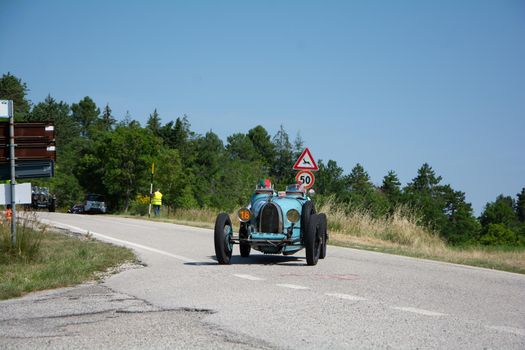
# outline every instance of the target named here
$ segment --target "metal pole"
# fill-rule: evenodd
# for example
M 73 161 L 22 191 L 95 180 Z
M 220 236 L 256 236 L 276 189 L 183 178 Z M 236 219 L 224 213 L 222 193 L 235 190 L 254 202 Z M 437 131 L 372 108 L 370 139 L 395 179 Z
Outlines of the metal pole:
M 150 198 L 148 210 L 148 218 L 150 218 L 151 214 L 152 201 L 153 189 L 153 185 L 154 167 L 154 162 L 152 162 L 151 173 L 150 190 Z
M 14 102 L 10 101 L 9 125 L 10 135 L 10 141 L 9 145 L 10 149 L 10 157 L 11 179 L 11 208 L 12 212 L 11 225 L 11 237 L 13 246 L 16 246 L 16 211 L 15 188 L 16 183 L 15 178 L 15 150 L 14 127 L 14 122 L 13 103 Z

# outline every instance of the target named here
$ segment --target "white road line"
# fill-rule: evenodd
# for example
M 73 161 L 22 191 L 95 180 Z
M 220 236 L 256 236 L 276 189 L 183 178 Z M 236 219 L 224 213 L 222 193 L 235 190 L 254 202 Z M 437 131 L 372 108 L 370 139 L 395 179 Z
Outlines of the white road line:
M 291 284 L 275 284 L 280 287 L 293 289 L 302 290 L 306 290 L 310 289 L 310 288 L 303 286 Z
M 240 278 L 249 280 L 254 281 L 260 281 L 265 279 L 261 278 L 258 277 L 245 274 L 233 274 L 233 276 Z
M 393 309 L 409 312 L 423 315 L 428 316 L 432 316 L 437 317 L 442 316 L 446 316 L 446 314 L 441 313 L 433 311 L 426 310 L 417 308 L 409 307 L 390 307 Z
M 522 336 L 525 336 L 525 329 L 516 328 L 512 327 L 502 326 L 485 326 L 485 328 L 500 331 L 510 333 Z
M 356 301 L 364 301 L 368 299 L 361 297 L 347 294 L 337 293 L 325 293 L 325 295 L 334 297 L 347 300 Z
M 89 234 L 96 237 L 115 242 L 120 243 L 124 245 L 129 246 L 148 251 L 167 256 L 174 258 L 178 260 L 190 263 L 196 263 L 197 261 L 178 255 L 139 244 L 115 238 L 91 231 L 67 224 L 60 223 L 49 220 L 42 220 L 44 223 L 47 222 L 61 228 L 68 228 L 75 231 L 85 234 Z

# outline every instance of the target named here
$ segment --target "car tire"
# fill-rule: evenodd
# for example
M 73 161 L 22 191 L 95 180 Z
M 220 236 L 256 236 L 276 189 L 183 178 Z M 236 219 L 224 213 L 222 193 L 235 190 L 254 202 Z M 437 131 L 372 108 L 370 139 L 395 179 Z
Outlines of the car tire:
M 320 233 L 322 239 L 321 244 L 319 259 L 323 259 L 326 257 L 327 247 L 328 236 L 327 233 L 327 219 L 326 214 L 322 213 L 320 213 L 319 215 L 318 213 L 319 221 L 319 235 Z
M 312 266 L 317 264 L 320 254 L 321 247 L 322 241 L 321 237 L 319 233 L 320 227 L 320 222 L 318 214 L 313 214 L 310 218 L 308 224 L 307 230 L 304 238 L 305 244 L 306 257 L 307 265 Z
M 240 243 L 240 253 L 241 257 L 245 258 L 250 256 L 251 249 L 251 245 L 246 243 Z M 241 225 L 239 232 L 239 237 L 242 239 L 248 238 L 248 233 L 246 228 L 245 225 Z
M 233 231 L 231 221 L 228 214 L 224 213 L 220 213 L 217 217 L 215 224 L 214 235 L 214 241 L 216 257 L 219 264 L 230 264 L 232 252 L 233 243 L 231 242 L 231 238 Z
M 311 216 L 316 213 L 315 212 L 315 208 L 313 202 L 309 201 L 305 202 L 302 207 L 301 218 L 301 235 L 304 242 L 304 239 L 308 226 L 309 221 Z

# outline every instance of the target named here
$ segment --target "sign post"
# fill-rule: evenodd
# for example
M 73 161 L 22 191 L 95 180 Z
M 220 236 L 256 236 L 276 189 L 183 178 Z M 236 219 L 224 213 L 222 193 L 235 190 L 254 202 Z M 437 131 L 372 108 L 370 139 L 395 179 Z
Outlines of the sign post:
M 315 177 L 312 171 L 318 171 L 319 169 L 309 149 L 305 148 L 297 160 L 292 169 L 299 171 L 296 176 L 296 181 L 302 183 L 306 189 L 310 189 L 314 185 L 315 181 Z
M 9 154 L 10 166 L 11 184 L 10 182 L 11 190 L 11 197 L 10 204 L 12 212 L 11 225 L 11 237 L 12 245 L 16 247 L 16 201 L 15 188 L 16 182 L 15 177 L 15 154 L 14 125 L 13 100 L 2 100 L 0 103 L 0 117 L 9 117 Z
M 148 218 L 150 218 L 151 214 L 152 201 L 153 189 L 153 180 L 155 168 L 154 167 L 154 162 L 152 162 L 151 171 L 150 191 L 150 197 L 148 211 Z

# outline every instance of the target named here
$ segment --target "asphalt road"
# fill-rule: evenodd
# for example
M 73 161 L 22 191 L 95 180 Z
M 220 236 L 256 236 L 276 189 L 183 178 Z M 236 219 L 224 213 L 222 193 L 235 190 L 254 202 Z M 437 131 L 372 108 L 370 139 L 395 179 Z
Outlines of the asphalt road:
M 292 256 L 266 256 L 255 252 L 250 258 L 240 258 L 236 246 L 232 266 L 218 265 L 214 259 L 212 230 L 108 216 L 91 216 L 51 213 L 40 213 L 43 219 L 67 229 L 91 234 L 96 238 L 132 247 L 146 266 L 127 270 L 109 278 L 103 284 L 42 293 L 0 304 L 0 347 L 31 347 L 36 343 L 52 348 L 67 347 L 205 348 L 284 348 L 323 349 L 383 348 L 406 349 L 525 349 L 525 276 L 517 274 L 358 250 L 329 246 L 327 258 L 312 267 L 305 264 L 304 251 Z M 49 310 L 65 310 L 78 308 L 80 303 L 88 317 L 94 309 L 101 319 L 90 320 L 87 330 L 76 323 L 61 327 L 64 318 L 82 314 L 79 310 L 49 315 Z M 34 326 L 38 319 L 50 319 L 60 323 L 54 327 Z M 30 337 L 20 336 L 28 329 L 39 330 Z M 68 293 L 77 293 L 83 297 L 71 300 Z M 38 305 L 49 302 L 48 312 Z

